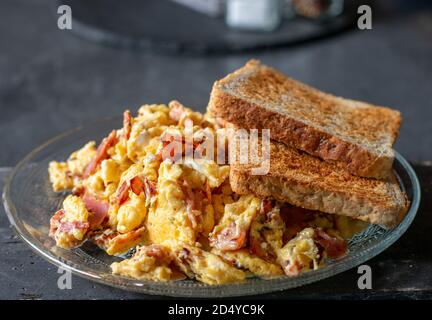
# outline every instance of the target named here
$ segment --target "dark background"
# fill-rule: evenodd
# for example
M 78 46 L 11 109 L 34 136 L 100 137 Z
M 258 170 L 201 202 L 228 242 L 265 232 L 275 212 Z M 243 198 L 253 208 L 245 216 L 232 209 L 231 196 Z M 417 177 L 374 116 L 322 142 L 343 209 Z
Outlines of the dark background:
M 0 115 L 0 166 L 12 166 L 32 149 L 50 138 L 66 130 L 102 117 L 120 114 L 125 107 L 135 110 L 143 103 L 164 103 L 176 99 L 200 111 L 205 110 L 212 82 L 244 64 L 250 58 L 257 58 L 295 78 L 337 95 L 392 107 L 402 111 L 404 120 L 396 149 L 410 160 L 432 160 L 432 101 L 430 97 L 432 90 L 432 12 L 431 1 L 379 1 L 381 10 L 373 16 L 373 30 L 352 30 L 330 38 L 294 47 L 264 50 L 249 53 L 205 56 L 201 55 L 167 55 L 156 53 L 123 50 L 86 41 L 66 30 L 57 29 L 57 18 L 50 1 L 1 0 L 0 5 Z
M 122 50 L 87 41 L 67 31 L 57 29 L 57 18 L 50 1 L 1 0 L 0 8 L 0 167 L 12 166 L 35 147 L 61 132 L 103 117 L 120 114 L 127 107 L 133 110 L 145 103 L 166 103 L 172 99 L 177 99 L 198 110 L 205 111 L 212 82 L 239 67 L 251 58 L 257 58 L 295 78 L 337 95 L 392 107 L 402 111 L 404 121 L 396 149 L 413 162 L 423 161 L 422 165 L 415 166 L 422 185 L 424 201 L 416 219 L 406 234 L 393 246 L 367 263 L 374 269 L 374 291 L 359 291 L 356 283 L 358 276 L 355 268 L 337 276 L 301 288 L 262 296 L 269 299 L 286 298 L 388 298 L 432 298 L 432 269 L 430 236 L 432 205 L 432 168 L 428 160 L 432 160 L 432 14 L 432 1 L 375 1 L 381 8 L 373 13 L 373 30 L 352 30 L 324 39 L 292 47 L 233 54 L 201 55 L 181 55 Z M 0 299 L 152 298 L 148 296 L 126 292 L 74 277 L 72 290 L 60 291 L 57 287 L 57 269 L 41 259 L 16 237 L 6 218 L 3 208 L 0 209 Z M 0 168 L 0 189 L 8 171 Z

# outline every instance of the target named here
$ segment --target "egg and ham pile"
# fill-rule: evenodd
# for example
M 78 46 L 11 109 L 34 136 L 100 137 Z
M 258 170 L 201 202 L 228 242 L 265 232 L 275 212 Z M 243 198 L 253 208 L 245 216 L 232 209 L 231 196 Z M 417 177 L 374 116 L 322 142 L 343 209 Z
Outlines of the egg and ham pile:
M 338 259 L 347 253 L 346 239 L 365 227 L 364 223 L 347 218 L 309 211 L 269 199 L 260 199 L 253 195 L 238 195 L 232 192 L 229 181 L 229 165 L 219 164 L 203 153 L 205 137 L 216 132 L 211 119 L 182 105 L 175 100 L 166 105 L 143 105 L 134 118 L 128 110 L 124 112 L 123 128 L 111 131 L 98 145 L 93 141 L 89 142 L 63 162 L 50 162 L 49 175 L 54 191 L 71 191 L 63 202 L 62 208 L 53 214 L 50 223 L 50 235 L 59 247 L 72 249 L 89 240 L 111 255 L 122 256 L 132 250 L 133 257 L 111 264 L 113 273 L 128 277 L 158 281 L 180 280 L 187 277 L 209 284 L 218 284 L 240 282 L 251 276 L 270 278 L 282 276 L 295 276 L 303 272 L 321 267 L 327 258 Z M 185 128 L 193 128 L 193 139 L 189 149 L 185 146 Z M 181 162 L 177 153 L 173 152 L 176 147 L 180 152 Z

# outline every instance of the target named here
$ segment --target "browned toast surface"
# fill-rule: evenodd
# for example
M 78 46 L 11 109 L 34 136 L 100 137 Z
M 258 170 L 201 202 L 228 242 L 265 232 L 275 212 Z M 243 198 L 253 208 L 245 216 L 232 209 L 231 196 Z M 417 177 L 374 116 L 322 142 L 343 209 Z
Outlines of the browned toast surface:
M 386 181 L 354 176 L 334 164 L 326 162 L 278 142 L 270 141 L 270 171 L 265 175 L 253 175 L 250 170 L 257 165 L 248 164 L 231 163 L 230 182 L 233 191 L 240 194 L 252 193 L 261 197 L 271 197 L 306 209 L 317 210 L 328 213 L 343 215 L 391 228 L 398 224 L 403 218 L 408 208 L 409 203 L 405 194 L 400 188 L 394 174 L 390 175 Z
M 214 115 L 243 128 L 270 129 L 272 139 L 285 143 L 329 162 L 338 162 L 349 172 L 358 176 L 382 178 L 390 174 L 394 156 L 392 146 L 398 134 L 402 118 L 398 111 L 361 102 L 341 98 L 325 93 L 287 77 L 275 70 L 252 60 L 243 67 L 214 84 L 209 103 L 208 110 Z

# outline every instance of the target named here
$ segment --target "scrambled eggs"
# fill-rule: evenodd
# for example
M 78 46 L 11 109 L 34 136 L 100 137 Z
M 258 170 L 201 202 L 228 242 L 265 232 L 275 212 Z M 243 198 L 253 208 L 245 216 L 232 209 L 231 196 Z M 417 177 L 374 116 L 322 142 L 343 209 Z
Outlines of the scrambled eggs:
M 133 257 L 111 264 L 113 273 L 134 278 L 161 281 L 177 280 L 188 277 L 210 284 L 240 282 L 250 276 L 269 278 L 284 275 L 293 276 L 305 271 L 315 269 L 322 265 L 326 257 L 339 258 L 347 253 L 346 240 L 366 225 L 345 217 L 331 216 L 294 207 L 268 199 L 261 199 L 251 194 L 241 196 L 232 192 L 229 181 L 229 165 L 220 164 L 207 156 L 218 151 L 215 145 L 209 145 L 208 136 L 216 132 L 210 118 L 185 107 L 175 100 L 168 105 L 143 105 L 134 118 L 128 110 L 124 114 L 123 127 L 110 133 L 98 146 L 93 140 L 74 153 L 64 162 L 50 162 L 49 175 L 54 191 L 71 190 L 72 194 L 65 197 L 62 208 L 51 217 L 50 234 L 58 246 L 67 249 L 79 246 L 85 241 L 91 241 L 111 255 L 119 255 L 134 250 Z M 185 133 L 192 129 L 193 141 L 188 141 Z

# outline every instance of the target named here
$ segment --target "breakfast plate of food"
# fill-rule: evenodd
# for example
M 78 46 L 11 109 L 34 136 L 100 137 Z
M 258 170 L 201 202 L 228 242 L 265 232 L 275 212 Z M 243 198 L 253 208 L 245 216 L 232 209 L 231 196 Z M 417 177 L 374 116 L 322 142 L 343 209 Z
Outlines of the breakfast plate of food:
M 329 277 L 363 263 L 389 247 L 405 232 L 415 217 L 420 201 L 420 187 L 415 173 L 408 162 L 392 148 L 401 124 L 401 113 L 392 109 L 332 96 L 294 80 L 253 59 L 243 67 L 214 83 L 206 113 L 197 112 L 175 100 L 165 104 L 144 104 L 136 112 L 124 111 L 123 116 L 102 120 L 67 132 L 38 147 L 18 164 L 9 178 L 3 194 L 3 200 L 10 222 L 24 241 L 39 254 L 51 262 L 80 276 L 115 287 L 150 294 L 191 297 L 214 297 L 249 295 L 293 288 Z M 258 150 L 254 161 L 244 160 L 241 138 L 246 131 L 246 157 Z M 265 169 L 257 173 L 257 165 Z M 257 133 L 254 140 L 249 133 Z

